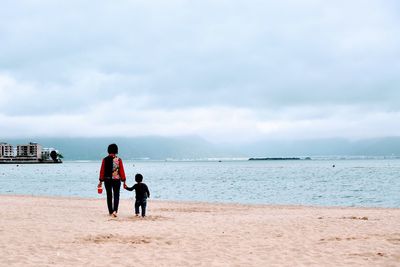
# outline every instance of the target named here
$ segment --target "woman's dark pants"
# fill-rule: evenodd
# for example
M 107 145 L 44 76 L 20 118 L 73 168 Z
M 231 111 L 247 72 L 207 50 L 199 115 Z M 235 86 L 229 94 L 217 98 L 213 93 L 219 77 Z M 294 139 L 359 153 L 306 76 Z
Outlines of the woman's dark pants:
M 115 211 L 116 212 L 118 212 L 119 201 L 120 193 L 121 181 L 116 179 L 106 179 L 105 182 L 105 187 L 107 195 L 107 207 L 108 205 L 109 214 L 111 214 Z

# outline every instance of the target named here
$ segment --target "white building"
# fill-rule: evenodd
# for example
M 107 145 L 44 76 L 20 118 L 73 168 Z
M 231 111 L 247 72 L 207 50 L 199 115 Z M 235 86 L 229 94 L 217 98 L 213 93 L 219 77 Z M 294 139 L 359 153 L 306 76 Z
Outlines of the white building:
M 11 157 L 15 156 L 14 155 L 14 150 L 12 145 L 5 143 L 0 143 L 0 158 Z
M 44 160 L 51 160 L 51 155 L 50 155 L 52 151 L 56 151 L 58 154 L 58 151 L 53 148 L 42 148 L 41 157 Z
M 40 159 L 42 154 L 42 147 L 40 144 L 31 142 L 27 145 L 17 145 L 17 157 L 30 157 L 38 159 Z

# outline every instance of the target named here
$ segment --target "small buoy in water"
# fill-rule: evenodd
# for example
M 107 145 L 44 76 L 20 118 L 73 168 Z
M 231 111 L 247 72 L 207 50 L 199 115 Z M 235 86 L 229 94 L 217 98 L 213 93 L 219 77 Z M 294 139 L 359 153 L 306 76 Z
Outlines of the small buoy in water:
M 333 164 L 332 167 L 335 168 L 335 164 Z

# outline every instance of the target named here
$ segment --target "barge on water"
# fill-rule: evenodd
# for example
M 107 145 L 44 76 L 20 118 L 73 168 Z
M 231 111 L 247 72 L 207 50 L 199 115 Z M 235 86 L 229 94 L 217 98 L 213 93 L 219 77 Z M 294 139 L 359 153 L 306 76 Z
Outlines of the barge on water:
M 302 158 L 296 157 L 267 157 L 265 158 L 249 158 L 249 160 L 263 160 L 270 161 L 279 160 L 277 161 L 286 160 L 302 160 Z M 306 158 L 303 159 L 305 160 L 311 160 L 311 158 L 310 157 L 306 157 Z
M 52 164 L 56 163 L 57 164 L 62 163 L 62 160 L 55 161 L 51 160 L 41 160 L 43 161 L 35 160 L 20 160 L 16 159 L 12 160 L 8 160 L 0 159 L 0 164 Z
M 5 143 L 0 143 L 0 164 L 47 164 L 62 163 L 63 156 L 54 148 L 43 148 L 40 144 L 31 142 L 26 145 L 17 145 L 16 149 L 12 145 Z

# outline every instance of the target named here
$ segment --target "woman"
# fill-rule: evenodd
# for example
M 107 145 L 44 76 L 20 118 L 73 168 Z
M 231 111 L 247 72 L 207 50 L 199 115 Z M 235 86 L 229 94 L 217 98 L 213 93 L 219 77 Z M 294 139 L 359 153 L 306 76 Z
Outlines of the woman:
M 102 187 L 102 182 L 104 181 L 106 191 L 107 195 L 107 203 L 110 216 L 117 217 L 118 208 L 119 204 L 119 198 L 120 194 L 121 180 L 126 186 L 126 178 L 122 161 L 118 156 L 117 158 L 118 150 L 118 146 L 115 144 L 110 144 L 108 147 L 108 151 L 109 155 L 103 159 L 100 171 L 99 180 L 100 181 L 98 187 Z

